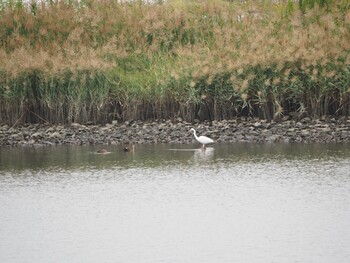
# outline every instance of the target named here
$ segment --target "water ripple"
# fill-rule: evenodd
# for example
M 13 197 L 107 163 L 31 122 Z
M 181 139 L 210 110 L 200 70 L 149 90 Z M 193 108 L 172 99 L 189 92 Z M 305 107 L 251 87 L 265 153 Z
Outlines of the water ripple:
M 349 262 L 350 224 L 350 157 L 347 145 L 310 146 L 292 145 L 246 145 L 227 144 L 216 145 L 205 152 L 190 145 L 179 146 L 179 150 L 173 150 L 173 145 L 143 146 L 133 155 L 126 155 L 114 149 L 114 154 L 93 156 L 91 148 L 60 149 L 50 150 L 53 156 L 40 160 L 47 152 L 29 153 L 37 157 L 20 155 L 15 151 L 7 155 L 17 154 L 17 160 L 1 156 L 0 187 L 0 262 L 46 262 L 49 257 L 51 262 L 270 262 Z

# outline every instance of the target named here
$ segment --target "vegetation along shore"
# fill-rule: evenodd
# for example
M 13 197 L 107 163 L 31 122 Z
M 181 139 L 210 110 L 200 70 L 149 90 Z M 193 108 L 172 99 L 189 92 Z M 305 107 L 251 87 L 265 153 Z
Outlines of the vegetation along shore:
M 347 132 L 347 118 L 350 112 L 350 0 L 248 1 L 226 1 L 222 0 L 202 1 L 138 1 L 0 1 L 0 108 L 1 144 L 16 144 L 18 135 L 27 127 L 31 130 L 42 129 L 58 140 L 68 140 L 70 133 L 75 134 L 74 123 L 94 129 L 112 129 L 110 142 L 117 141 L 118 126 L 108 127 L 113 123 L 131 123 L 144 126 L 154 122 L 157 127 L 166 123 L 158 120 L 182 120 L 181 133 L 197 120 L 207 124 L 212 137 L 222 141 L 241 140 L 240 136 L 224 139 L 218 132 L 215 125 L 239 123 L 244 126 L 228 126 L 234 135 L 236 127 L 245 130 L 246 126 L 236 120 L 249 119 L 261 124 L 261 128 L 247 124 L 249 133 L 266 129 L 280 135 L 276 125 L 287 128 L 282 132 L 298 132 L 300 127 L 295 124 L 313 125 L 328 132 L 335 132 L 335 126 L 342 129 L 337 140 Z M 299 137 L 314 139 L 312 129 Z M 158 142 L 172 142 L 171 138 L 162 138 Z M 333 140 L 328 135 L 320 141 Z M 295 113 L 300 119 L 288 117 Z M 298 141 L 299 135 L 295 135 L 292 140 Z M 304 123 L 300 121 L 306 118 L 311 120 Z M 11 142 L 6 138 L 14 136 Z

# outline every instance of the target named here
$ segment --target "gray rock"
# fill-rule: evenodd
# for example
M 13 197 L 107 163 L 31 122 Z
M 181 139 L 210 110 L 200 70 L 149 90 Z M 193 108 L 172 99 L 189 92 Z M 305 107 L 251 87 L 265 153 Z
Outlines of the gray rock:
M 20 133 L 15 133 L 10 136 L 10 137 L 12 140 L 19 141 L 23 140 L 23 135 Z
M 72 123 L 71 126 L 73 128 L 78 129 L 84 126 L 85 125 L 82 125 L 78 123 Z
M 55 128 L 53 127 L 49 127 L 51 128 L 45 129 L 47 130 L 44 132 L 49 133 L 55 132 Z
M 307 117 L 306 117 L 304 118 L 300 121 L 300 122 L 304 124 L 311 122 L 311 118 Z
M 9 127 L 8 125 L 4 125 L 0 127 L 0 130 L 2 131 L 6 131 L 10 128 Z
M 272 136 L 268 136 L 266 139 L 266 141 L 271 142 L 275 142 L 279 141 L 280 137 L 279 135 L 270 135 Z
M 329 127 L 324 127 L 326 128 L 320 128 L 320 131 L 327 133 L 332 131 L 333 130 Z
M 36 132 L 30 136 L 32 137 L 30 138 L 37 139 L 45 137 L 45 136 L 44 132 L 42 132 L 38 131 L 40 132 Z
M 64 138 L 64 136 L 58 132 L 53 132 L 55 133 L 51 133 L 49 136 L 49 138 L 62 139 Z
M 262 127 L 262 123 L 260 122 L 255 122 L 253 125 L 253 127 L 257 128 L 261 128 Z
M 306 136 L 310 135 L 310 131 L 308 130 L 302 130 L 301 133 L 303 136 Z

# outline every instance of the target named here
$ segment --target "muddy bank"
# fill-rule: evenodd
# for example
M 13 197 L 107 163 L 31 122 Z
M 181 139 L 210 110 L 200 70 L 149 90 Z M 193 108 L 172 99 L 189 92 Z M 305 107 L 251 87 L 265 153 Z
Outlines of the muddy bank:
M 32 124 L 28 124 L 18 127 L 0 126 L 0 146 L 29 146 L 62 145 L 107 144 L 118 144 L 131 143 L 135 144 L 154 143 L 190 143 L 195 142 L 192 134 L 188 132 L 191 127 L 196 129 L 198 135 L 205 135 L 212 138 L 216 142 L 255 142 L 259 143 L 266 142 L 297 142 L 308 143 L 315 142 L 319 143 L 338 142 L 350 142 L 350 120 L 344 117 L 340 118 L 330 117 L 326 117 L 318 119 L 312 119 L 307 117 L 300 120 L 290 120 L 286 119 L 278 122 L 247 118 L 239 118 L 232 120 L 205 122 L 198 122 L 190 123 L 180 119 L 172 120 L 150 121 L 143 122 L 139 121 L 133 121 L 121 123 L 115 121 L 106 125 L 86 125 L 75 123 L 69 126 L 60 126 Z

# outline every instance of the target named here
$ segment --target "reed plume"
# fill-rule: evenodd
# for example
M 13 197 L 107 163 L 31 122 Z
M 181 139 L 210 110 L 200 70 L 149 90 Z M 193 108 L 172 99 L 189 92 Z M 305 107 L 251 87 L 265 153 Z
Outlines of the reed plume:
M 273 118 L 301 109 L 310 115 L 349 114 L 349 87 L 350 13 L 347 1 L 302 1 L 303 5 L 290 1 L 267 2 L 247 1 L 243 4 L 238 1 L 169 1 L 159 4 L 152 4 L 139 1 L 90 1 L 32 1 L 28 3 L 16 1 L 0 5 L 0 123 L 40 122 L 63 123 L 91 121 L 101 123 L 117 119 L 148 119 L 182 117 L 187 120 L 200 119 L 221 119 L 244 115 Z

